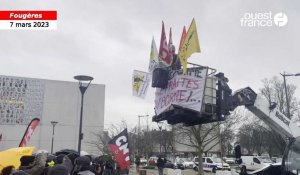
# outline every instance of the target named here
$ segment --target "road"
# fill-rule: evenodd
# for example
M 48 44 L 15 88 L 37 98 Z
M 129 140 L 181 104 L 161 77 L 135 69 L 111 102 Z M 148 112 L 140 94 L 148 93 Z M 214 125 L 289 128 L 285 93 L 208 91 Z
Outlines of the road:
M 197 172 L 191 169 L 186 169 L 182 171 L 181 170 L 181 175 L 197 175 Z M 158 170 L 156 169 L 152 169 L 154 170 L 147 170 L 147 174 L 145 175 L 158 175 Z M 140 175 L 135 171 L 135 167 L 131 167 L 129 175 Z M 239 174 L 235 172 L 235 168 L 233 166 L 231 169 L 231 175 L 237 175 Z M 167 175 L 175 175 L 178 173 L 170 174 L 171 172 L 170 170 L 168 174 L 167 171 L 169 170 L 164 169 L 164 175 L 166 174 Z M 203 174 L 208 175 L 216 175 L 216 173 L 206 172 Z

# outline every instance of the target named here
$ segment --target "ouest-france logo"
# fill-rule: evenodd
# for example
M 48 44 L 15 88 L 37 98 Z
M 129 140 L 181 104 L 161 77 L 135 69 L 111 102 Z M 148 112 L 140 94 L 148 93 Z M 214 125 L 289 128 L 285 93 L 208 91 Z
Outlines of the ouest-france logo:
M 282 27 L 288 24 L 288 18 L 286 14 L 282 12 L 277 13 L 273 15 L 271 11 L 267 12 L 247 12 L 242 16 L 240 20 L 242 28 L 243 27 L 271 27 L 273 26 Z

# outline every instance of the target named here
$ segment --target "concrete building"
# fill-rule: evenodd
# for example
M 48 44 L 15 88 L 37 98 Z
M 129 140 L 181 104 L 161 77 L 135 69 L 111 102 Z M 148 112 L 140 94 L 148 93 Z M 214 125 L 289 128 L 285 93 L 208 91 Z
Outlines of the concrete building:
M 2 140 L 0 143 L 0 150 L 2 150 L 18 146 L 29 122 L 34 118 L 40 118 L 40 124 L 33 134 L 27 146 L 34 146 L 38 149 L 44 149 L 50 152 L 51 148 L 53 128 L 50 121 L 57 121 L 58 123 L 55 127 L 53 152 L 63 149 L 73 149 L 77 150 L 78 146 L 81 99 L 78 82 L 71 82 L 51 80 L 18 77 L 4 76 L 0 76 L 0 134 L 2 134 Z M 91 84 L 87 90 L 84 97 L 82 131 L 84 135 L 80 149 L 93 154 L 100 154 L 94 143 L 98 140 L 94 133 L 99 133 L 103 131 L 104 125 L 105 86 L 99 84 Z

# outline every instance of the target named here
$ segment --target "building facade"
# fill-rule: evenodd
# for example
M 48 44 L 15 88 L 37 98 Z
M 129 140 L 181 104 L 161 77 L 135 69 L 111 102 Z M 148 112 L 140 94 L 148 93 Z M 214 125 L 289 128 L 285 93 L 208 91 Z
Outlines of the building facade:
M 62 149 L 72 149 L 77 150 L 78 146 L 81 97 L 78 82 L 71 82 L 51 80 L 18 77 L 4 76 L 0 76 L 0 134 L 2 134 L 2 140 L 0 143 L 0 150 L 2 150 L 18 146 L 30 121 L 34 118 L 40 118 L 40 123 L 29 141 L 28 146 L 34 146 L 38 149 L 48 150 L 50 153 L 52 142 L 53 127 L 50 121 L 55 121 L 59 123 L 54 127 L 54 136 L 53 153 Z M 94 143 L 98 141 L 96 134 L 103 132 L 104 124 L 105 85 L 97 84 L 91 84 L 85 93 L 84 98 L 82 128 L 83 138 L 80 149 L 92 154 L 100 154 Z

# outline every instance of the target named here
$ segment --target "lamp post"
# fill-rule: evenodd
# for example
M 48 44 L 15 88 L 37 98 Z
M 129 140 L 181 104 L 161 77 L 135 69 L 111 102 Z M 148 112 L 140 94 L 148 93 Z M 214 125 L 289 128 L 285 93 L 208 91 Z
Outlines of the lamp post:
M 139 142 L 140 138 L 140 118 L 143 117 L 147 117 L 150 115 L 143 115 L 145 116 L 141 115 L 141 117 L 139 114 L 138 119 L 138 144 L 137 153 L 139 157 L 140 140 Z M 147 128 L 148 126 L 148 118 L 147 120 Z
M 75 79 L 79 81 L 79 89 L 81 93 L 81 106 L 80 115 L 79 130 L 78 147 L 78 152 L 80 155 L 81 147 L 81 140 L 83 139 L 82 126 L 82 120 L 83 110 L 83 106 L 84 94 L 93 79 L 93 77 L 82 75 L 76 75 L 78 76 L 74 76 L 74 80 Z M 83 84 L 83 82 L 88 82 L 87 84 Z
M 284 85 L 286 98 L 287 108 L 287 115 L 289 116 L 287 116 L 290 120 L 291 116 L 290 111 L 290 107 L 288 95 L 287 91 L 286 78 L 288 76 L 300 76 L 300 73 L 292 74 L 287 74 L 284 72 L 283 74 L 279 73 L 283 76 L 284 81 Z
M 52 132 L 53 130 L 52 135 L 52 139 L 51 150 L 51 154 L 53 154 L 53 149 L 54 139 L 54 135 L 55 131 L 54 133 L 55 129 L 55 125 L 59 122 L 55 121 L 51 121 L 52 127 Z
M 157 122 L 158 127 L 160 131 L 160 144 L 159 142 L 160 146 L 160 154 L 161 152 L 162 143 L 161 145 L 162 136 L 162 128 L 163 122 Z

